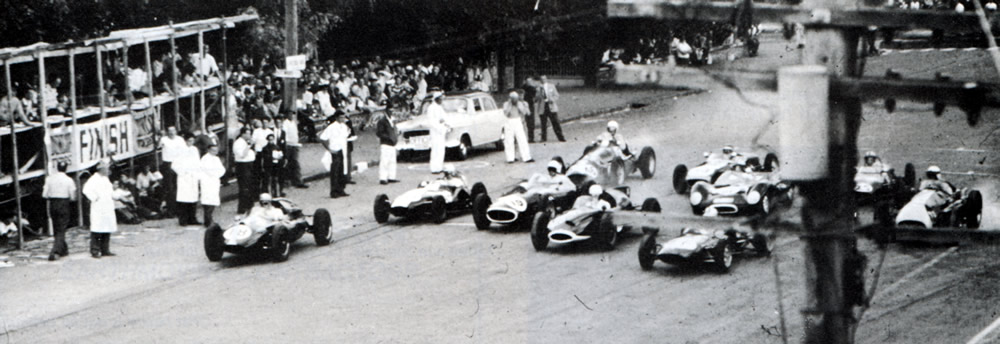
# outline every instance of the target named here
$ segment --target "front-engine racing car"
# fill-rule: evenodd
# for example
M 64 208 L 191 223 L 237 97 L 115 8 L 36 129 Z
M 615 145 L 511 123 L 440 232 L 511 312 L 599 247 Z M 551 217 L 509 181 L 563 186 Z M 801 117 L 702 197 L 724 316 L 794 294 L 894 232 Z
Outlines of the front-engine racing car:
M 221 260 L 225 252 L 237 254 L 256 253 L 266 253 L 276 262 L 286 261 L 289 256 L 292 244 L 306 233 L 313 234 L 317 246 L 324 246 L 332 242 L 331 218 L 329 212 L 323 208 L 317 209 L 313 215 L 311 224 L 307 215 L 291 200 L 283 198 L 272 199 L 268 194 L 261 195 L 260 204 L 251 209 L 245 216 L 238 216 L 232 225 L 223 230 L 217 223 L 205 230 L 204 241 L 204 249 L 209 261 L 215 262 Z
M 583 185 L 590 181 L 596 182 L 597 184 L 609 186 L 616 186 L 624 184 L 626 177 L 638 171 L 645 180 L 654 176 L 656 166 L 655 150 L 648 146 L 643 147 L 638 155 L 633 154 L 629 155 L 624 153 L 620 147 L 607 141 L 598 141 L 586 147 L 582 156 L 567 168 L 566 175 L 577 185 Z
M 399 217 L 408 217 L 425 216 L 436 223 L 444 222 L 447 218 L 449 213 L 463 212 L 472 209 L 472 200 L 479 195 L 485 195 L 487 191 L 484 184 L 476 182 L 470 190 L 464 177 L 456 173 L 453 166 L 445 166 L 444 176 L 434 180 L 426 180 L 419 183 L 417 188 L 405 192 L 390 202 L 389 197 L 385 194 L 380 194 L 376 196 L 374 204 L 374 215 L 377 223 L 384 223 L 388 221 L 390 214 Z
M 620 234 L 629 230 L 630 226 L 616 225 L 613 218 L 614 213 L 620 211 L 640 210 L 646 212 L 661 212 L 659 202 L 654 198 L 647 198 L 638 210 L 630 200 L 628 187 L 623 186 L 605 190 L 598 185 L 593 185 L 588 188 L 588 194 L 578 197 L 571 208 L 558 215 L 553 209 L 536 213 L 532 226 L 530 237 L 534 248 L 539 251 L 546 249 L 549 243 L 566 244 L 594 239 L 601 248 L 612 250 L 617 243 Z
M 679 236 L 661 244 L 657 243 L 656 237 L 658 233 L 657 229 L 646 230 L 638 248 L 638 259 L 642 270 L 651 270 L 655 261 L 659 260 L 672 265 L 698 264 L 709 263 L 722 272 L 728 272 L 732 264 L 734 255 L 743 254 L 753 252 L 760 256 L 769 256 L 774 248 L 774 238 L 760 232 L 747 232 L 735 229 L 719 230 L 684 228 Z
M 689 197 L 689 202 L 695 215 L 715 216 L 720 215 L 740 215 L 767 214 L 778 202 L 790 203 L 793 192 L 790 185 L 782 182 L 776 172 L 756 172 L 751 167 L 738 163 L 734 163 L 716 178 L 715 182 L 711 184 L 705 181 L 696 181 L 692 187 Z
M 963 227 L 974 229 L 979 228 L 982 220 L 982 211 L 983 201 L 981 193 L 977 190 L 966 188 L 957 189 L 950 183 L 937 179 L 936 174 L 940 173 L 940 169 L 934 166 L 928 169 L 929 179 L 921 181 L 920 189 L 899 211 L 895 218 L 896 227 L 902 229 L 908 228 Z
M 529 229 L 536 213 L 551 207 L 559 211 L 570 207 L 579 194 L 577 186 L 563 174 L 563 160 L 559 157 L 554 157 L 547 166 L 548 175 L 536 174 L 527 180 L 520 183 L 495 201 L 492 201 L 488 195 L 484 193 L 478 194 L 473 201 L 473 218 L 478 229 L 487 229 L 491 224 L 512 225 L 518 228 Z
M 855 194 L 861 203 L 870 203 L 882 200 L 895 202 L 901 197 L 906 197 L 909 189 L 915 186 L 916 173 L 913 164 L 907 163 L 904 168 L 904 173 L 902 177 L 895 175 L 895 170 L 888 165 L 883 163 L 879 157 L 874 152 L 868 151 L 864 157 L 864 163 L 856 168 L 854 179 L 855 184 L 854 189 Z M 901 203 L 906 201 L 901 199 Z
M 748 153 L 735 153 L 735 149 L 731 146 L 725 146 L 720 153 L 704 153 L 705 161 L 698 165 L 689 169 L 686 165 L 680 164 L 675 167 L 672 179 L 673 186 L 677 194 L 686 194 L 698 181 L 713 184 L 721 175 L 735 164 L 745 165 L 748 170 L 755 171 L 770 172 L 776 170 L 779 166 L 777 155 L 770 153 L 765 154 L 763 164 L 759 155 Z

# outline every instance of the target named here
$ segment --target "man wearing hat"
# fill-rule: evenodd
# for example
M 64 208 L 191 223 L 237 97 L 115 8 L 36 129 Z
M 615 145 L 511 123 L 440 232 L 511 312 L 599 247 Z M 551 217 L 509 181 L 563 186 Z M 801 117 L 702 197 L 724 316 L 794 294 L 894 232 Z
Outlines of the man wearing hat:
M 509 92 L 509 100 L 503 104 L 503 111 L 507 119 L 504 126 L 504 148 L 507 163 L 511 163 L 515 162 L 515 142 L 519 149 L 522 161 L 527 162 L 532 162 L 532 160 L 524 128 L 523 117 L 530 114 L 529 105 L 524 101 L 520 100 L 520 94 L 516 91 Z
M 344 190 L 346 182 L 345 175 L 347 170 L 345 153 L 347 148 L 347 141 L 350 134 L 350 130 L 346 124 L 347 120 L 346 116 L 343 112 L 339 110 L 327 120 L 331 122 L 321 134 L 319 138 L 326 149 L 329 159 L 324 156 L 324 160 L 330 160 L 330 198 L 336 198 L 343 197 L 348 195 Z
M 432 88 L 431 93 L 432 101 L 428 104 L 426 112 L 430 128 L 430 144 L 431 148 L 429 165 L 431 172 L 436 174 L 442 172 L 446 149 L 446 134 L 450 129 L 444 121 L 445 116 L 445 112 L 441 104 L 442 104 L 444 97 L 443 91 L 439 88 Z
M 91 233 L 90 250 L 92 257 L 97 258 L 116 255 L 109 250 L 110 234 L 117 231 L 117 221 L 115 213 L 115 205 L 112 196 L 114 189 L 109 177 L 110 171 L 110 160 L 102 159 L 98 165 L 98 171 L 91 176 L 83 186 L 82 191 L 84 195 L 90 202 L 89 214 L 90 224 L 89 228 Z

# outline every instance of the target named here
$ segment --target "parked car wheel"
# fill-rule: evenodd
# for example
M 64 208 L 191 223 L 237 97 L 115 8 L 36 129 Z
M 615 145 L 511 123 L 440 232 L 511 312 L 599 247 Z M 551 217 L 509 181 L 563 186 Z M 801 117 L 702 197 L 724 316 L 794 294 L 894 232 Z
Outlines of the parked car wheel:
M 537 251 L 545 250 L 549 241 L 548 233 L 549 234 L 548 226 L 550 218 L 548 212 L 540 211 L 535 214 L 532 224 L 530 235 L 533 247 Z
M 312 232 L 314 236 L 315 241 L 318 246 L 324 246 L 328 245 L 333 241 L 332 236 L 333 236 L 332 229 L 332 221 L 329 213 L 324 207 L 316 210 L 313 216 Z
M 272 230 L 271 241 L 271 257 L 274 262 L 283 262 L 287 260 L 290 254 L 291 243 L 287 239 L 287 229 L 283 226 L 277 226 Z
M 647 232 L 641 240 L 638 251 L 638 258 L 640 266 L 643 270 L 651 270 L 655 261 L 656 249 L 656 232 Z
M 223 232 L 217 223 L 212 225 L 212 226 L 206 229 L 204 236 L 204 247 L 207 258 L 212 262 L 217 262 L 223 257 L 224 251 L 224 243 Z
M 688 170 L 686 166 L 682 164 L 676 166 L 673 173 L 673 177 L 672 181 L 675 192 L 682 195 L 687 193 L 689 190 L 689 186 L 686 180 Z
M 463 161 L 467 159 L 472 148 L 471 141 L 467 135 L 463 135 L 460 140 L 459 144 L 453 151 L 454 158 L 459 161 Z
M 434 223 L 443 223 L 447 218 L 447 204 L 442 196 L 435 196 L 432 201 L 431 209 L 431 213 L 432 219 Z
M 655 152 L 652 148 L 647 146 L 642 149 L 638 158 L 638 166 L 643 179 L 648 179 L 654 176 L 656 169 L 656 157 Z
M 486 214 L 487 210 L 491 204 L 491 199 L 485 192 L 474 196 L 472 211 L 473 219 L 477 229 L 482 230 L 489 228 L 491 223 Z
M 374 207 L 374 214 L 376 222 L 380 224 L 388 221 L 389 217 L 389 209 L 391 206 L 388 196 L 384 194 L 380 194 L 375 198 Z

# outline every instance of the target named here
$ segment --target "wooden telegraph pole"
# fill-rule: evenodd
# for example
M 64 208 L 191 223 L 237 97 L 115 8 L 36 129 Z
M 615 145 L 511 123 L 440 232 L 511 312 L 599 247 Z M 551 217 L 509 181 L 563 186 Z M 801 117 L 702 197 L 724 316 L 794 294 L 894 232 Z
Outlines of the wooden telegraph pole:
M 298 25 L 297 0 L 285 0 L 285 19 L 286 39 L 285 43 L 286 57 L 293 56 L 298 54 L 298 36 L 297 31 Z M 284 85 L 283 90 L 283 100 L 282 105 L 283 111 L 295 111 L 295 103 L 297 96 L 297 79 L 286 77 L 283 81 Z

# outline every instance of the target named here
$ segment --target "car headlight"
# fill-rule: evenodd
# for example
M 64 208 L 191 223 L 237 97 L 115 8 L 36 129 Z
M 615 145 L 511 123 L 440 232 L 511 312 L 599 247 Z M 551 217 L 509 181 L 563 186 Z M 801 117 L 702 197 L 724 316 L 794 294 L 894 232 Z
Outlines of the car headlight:
M 750 204 L 754 204 L 758 203 L 761 199 L 761 195 L 759 191 L 755 190 L 752 191 L 746 195 L 746 201 Z
M 702 202 L 704 198 L 702 194 L 699 192 L 692 192 L 689 197 L 689 202 L 690 200 L 691 205 L 698 205 Z
M 858 183 L 860 184 L 856 184 L 855 189 L 856 191 L 861 192 L 872 192 L 873 190 L 873 185 L 865 183 Z

